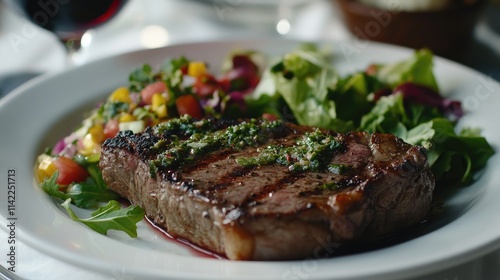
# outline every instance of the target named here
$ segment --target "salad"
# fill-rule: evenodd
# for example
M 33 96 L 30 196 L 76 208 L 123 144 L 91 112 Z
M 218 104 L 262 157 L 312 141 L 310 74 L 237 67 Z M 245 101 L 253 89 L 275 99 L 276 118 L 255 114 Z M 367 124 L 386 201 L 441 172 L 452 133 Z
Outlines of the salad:
M 457 131 L 456 125 L 464 114 L 460 102 L 444 98 L 440 93 L 433 71 L 433 54 L 427 50 L 419 50 L 405 60 L 394 63 L 368 65 L 366 69 L 344 76 L 339 75 L 331 64 L 329 54 L 319 51 L 315 45 L 305 45 L 271 62 L 260 53 L 250 51 L 231 53 L 226 59 L 221 75 L 215 74 L 205 62 L 189 60 L 185 57 L 170 59 L 157 69 L 149 65 L 143 66 L 130 73 L 128 86 L 117 88 L 82 122 L 81 126 L 38 157 L 35 169 L 35 175 L 42 189 L 51 196 L 61 200 L 70 217 L 103 234 L 111 229 L 123 231 L 133 238 L 137 236 L 137 222 L 144 218 L 144 210 L 137 206 L 123 207 L 117 194 L 109 190 L 103 180 L 98 166 L 101 146 L 106 139 L 113 137 L 120 131 L 130 130 L 136 133 L 142 131 L 148 127 L 186 115 L 199 119 L 205 117 L 228 118 L 255 118 L 262 117 L 270 120 L 283 119 L 290 122 L 343 132 L 358 130 L 370 132 L 392 133 L 409 143 L 425 147 L 428 152 L 428 160 L 437 182 L 437 187 L 466 186 L 475 180 L 478 172 L 495 152 L 477 128 L 467 128 Z M 95 209 L 90 218 L 80 218 L 73 211 L 72 207 Z

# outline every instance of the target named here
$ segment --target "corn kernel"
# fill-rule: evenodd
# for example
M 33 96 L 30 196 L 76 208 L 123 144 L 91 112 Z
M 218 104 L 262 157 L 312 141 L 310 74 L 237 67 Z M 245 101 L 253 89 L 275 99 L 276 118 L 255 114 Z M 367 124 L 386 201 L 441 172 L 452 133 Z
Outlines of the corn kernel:
M 166 104 L 166 99 L 162 94 L 158 93 L 157 93 L 152 96 L 152 102 L 151 106 L 152 110 L 155 110 L 160 106 L 164 104 Z
M 166 103 L 167 103 L 167 99 L 161 94 L 157 93 L 152 96 L 152 99 L 151 110 L 156 113 L 157 117 L 160 118 L 164 118 L 168 115 Z
M 199 77 L 203 76 L 206 72 L 206 66 L 204 62 L 197 61 L 193 61 L 188 64 L 188 75 L 196 78 Z
M 103 143 L 105 139 L 104 130 L 102 125 L 100 124 L 96 124 L 89 129 L 88 134 L 92 135 L 91 136 L 92 141 L 96 143 Z
M 158 118 L 166 118 L 168 115 L 167 111 L 167 107 L 166 104 L 163 104 L 161 105 L 157 108 L 156 108 L 155 112 Z
M 121 115 L 119 119 L 119 122 L 131 122 L 136 120 L 135 116 L 131 115 L 133 114 L 127 113 L 122 115 Z
M 130 97 L 128 88 L 124 87 L 119 87 L 110 95 L 109 100 L 111 101 L 128 103 L 128 104 L 132 103 L 132 101 Z

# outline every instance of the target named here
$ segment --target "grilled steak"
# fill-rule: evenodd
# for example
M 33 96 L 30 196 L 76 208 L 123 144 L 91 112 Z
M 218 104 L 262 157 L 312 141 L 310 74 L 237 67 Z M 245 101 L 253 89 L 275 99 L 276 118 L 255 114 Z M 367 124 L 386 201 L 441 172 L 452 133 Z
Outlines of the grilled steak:
M 151 221 L 164 228 L 171 234 L 235 260 L 276 260 L 304 258 L 315 255 L 325 242 L 342 244 L 375 239 L 418 223 L 425 219 L 431 207 L 434 182 L 423 148 L 410 145 L 392 135 L 357 132 L 342 134 L 278 121 L 272 122 L 262 120 L 228 121 L 214 119 L 198 120 L 184 117 L 148 129 L 142 133 L 122 132 L 103 143 L 100 165 L 104 179 L 109 187 L 130 201 L 143 207 Z

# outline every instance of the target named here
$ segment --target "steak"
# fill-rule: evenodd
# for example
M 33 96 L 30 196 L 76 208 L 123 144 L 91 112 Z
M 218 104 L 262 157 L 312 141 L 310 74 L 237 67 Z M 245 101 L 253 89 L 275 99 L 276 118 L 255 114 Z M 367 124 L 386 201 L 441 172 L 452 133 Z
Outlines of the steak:
M 316 256 L 325 244 L 355 244 L 377 239 L 417 224 L 425 220 L 430 210 L 435 183 L 423 148 L 411 145 L 392 135 L 375 133 L 355 132 L 343 134 L 279 121 L 253 120 L 232 121 L 215 119 L 197 120 L 184 116 L 135 134 L 127 130 L 105 141 L 102 147 L 100 165 L 103 178 L 110 188 L 136 205 L 143 207 L 148 218 L 173 236 L 185 239 L 197 245 L 223 255 L 232 260 L 274 260 L 297 259 Z

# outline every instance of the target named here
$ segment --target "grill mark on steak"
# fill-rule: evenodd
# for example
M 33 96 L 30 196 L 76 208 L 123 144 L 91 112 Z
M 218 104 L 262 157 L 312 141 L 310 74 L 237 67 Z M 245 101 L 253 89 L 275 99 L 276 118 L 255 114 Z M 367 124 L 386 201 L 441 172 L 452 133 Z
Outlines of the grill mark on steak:
M 262 199 L 271 195 L 276 191 L 287 186 L 291 185 L 301 178 L 304 178 L 305 174 L 301 172 L 295 172 L 287 174 L 282 178 L 281 178 L 276 182 L 272 184 L 266 185 L 260 190 L 257 192 L 253 193 L 244 200 L 241 204 L 241 206 L 253 206 L 257 203 L 259 203 Z
M 244 177 L 246 175 L 250 173 L 256 167 L 237 167 L 233 169 L 228 173 L 223 176 L 212 186 L 211 191 L 218 191 L 231 185 L 231 183 L 235 181 L 235 179 Z
M 233 169 L 226 175 L 222 177 L 221 178 L 219 182 L 220 183 L 224 184 L 226 183 L 230 183 L 234 181 L 239 178 L 241 178 L 245 176 L 251 172 L 255 169 L 255 166 L 248 167 L 244 167 L 243 166 L 239 167 L 236 167 Z
M 228 149 L 227 149 L 220 152 L 212 154 L 208 154 L 207 156 L 200 159 L 195 162 L 183 167 L 182 170 L 185 173 L 191 173 L 207 167 L 208 166 L 223 159 L 234 153 L 235 152 Z
M 104 179 L 111 189 L 144 208 L 149 219 L 169 232 L 231 259 L 252 259 L 257 260 L 298 259 L 313 256 L 315 248 L 322 244 L 317 240 L 331 240 L 340 244 L 371 240 L 419 223 L 426 218 L 431 206 L 434 181 L 423 149 L 405 143 L 392 135 L 372 134 L 357 132 L 342 134 L 328 132 L 344 145 L 344 149 L 336 151 L 331 160 L 331 164 L 343 164 L 350 167 L 340 175 L 327 172 L 291 172 L 284 165 L 274 164 L 251 167 L 242 166 L 234 162 L 236 158 L 254 156 L 259 153 L 255 149 L 270 144 L 291 145 L 306 132 L 313 131 L 308 127 L 286 124 L 282 130 L 269 136 L 269 142 L 256 147 L 249 147 L 239 150 L 226 149 L 212 152 L 177 168 L 159 169 L 156 177 L 151 177 L 149 161 L 167 149 L 172 142 L 168 137 L 179 137 L 170 132 L 161 134 L 153 129 L 135 135 L 129 132 L 122 132 L 103 144 L 100 165 Z M 211 128 L 224 129 L 238 122 L 218 124 L 217 120 L 210 120 Z M 338 187 L 330 189 L 321 186 L 332 181 Z

